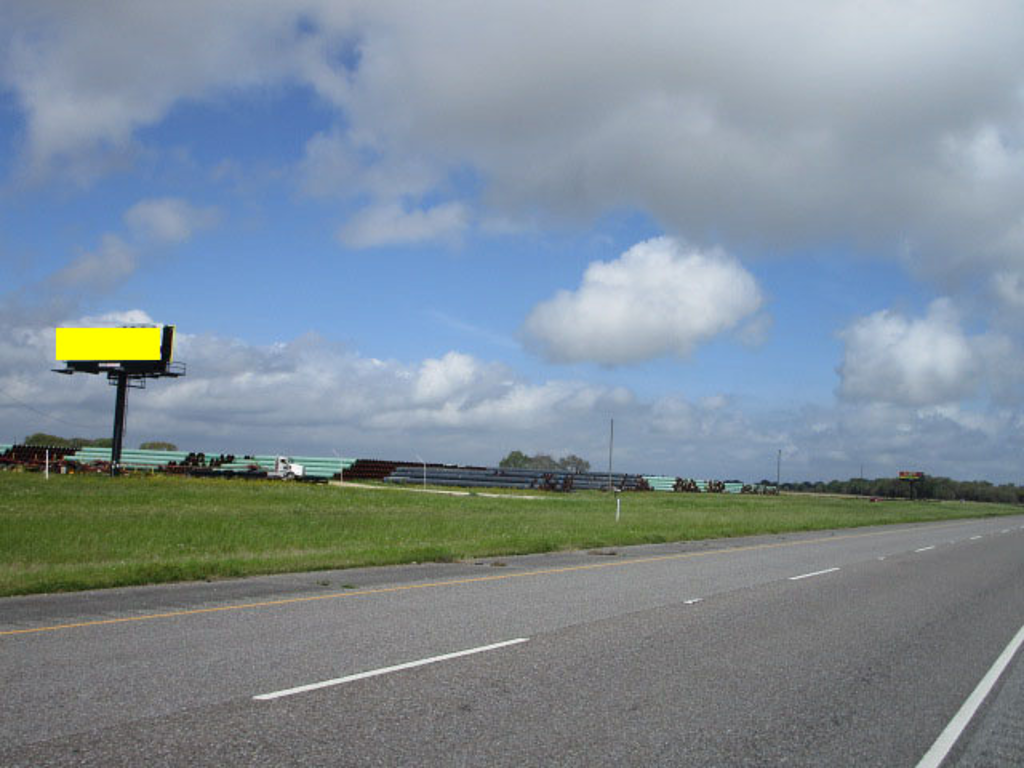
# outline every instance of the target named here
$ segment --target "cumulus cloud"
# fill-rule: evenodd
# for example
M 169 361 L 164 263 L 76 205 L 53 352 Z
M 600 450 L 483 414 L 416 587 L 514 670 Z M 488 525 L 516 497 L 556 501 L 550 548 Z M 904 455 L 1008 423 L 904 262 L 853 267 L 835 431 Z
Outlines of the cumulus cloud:
M 113 404 L 109 398 L 110 388 L 102 377 L 84 376 L 69 377 L 56 375 L 52 371 L 57 365 L 55 358 L 55 328 L 61 326 L 110 327 L 128 324 L 150 324 L 152 320 L 149 314 L 140 310 L 118 311 L 86 316 L 63 316 L 51 323 L 41 320 L 38 312 L 16 308 L 0 300 L 0 314 L 4 321 L 4 333 L 0 335 L 0 423 L 5 434 L 0 434 L 0 442 L 17 442 L 26 435 L 41 431 L 72 436 L 107 436 Z
M 193 442 L 231 443 L 237 451 L 256 445 L 299 452 L 330 446 L 360 455 L 408 456 L 414 444 L 418 452 L 446 450 L 445 461 L 480 462 L 483 455 L 496 464 L 498 441 L 543 442 L 574 431 L 568 428 L 577 419 L 588 421 L 597 413 L 629 401 L 620 391 L 565 380 L 532 384 L 506 367 L 455 351 L 412 364 L 366 357 L 329 343 L 314 334 L 263 347 L 214 336 L 179 334 L 175 358 L 187 363 L 187 377 L 153 387 L 132 406 L 136 429 L 189 436 Z
M 103 236 L 100 246 L 95 250 L 77 257 L 51 277 L 51 282 L 56 286 L 62 288 L 71 288 L 81 291 L 109 291 L 136 271 L 138 264 L 138 251 L 116 235 L 109 233 Z
M 592 263 L 586 270 L 577 291 L 563 291 L 532 309 L 523 327 L 529 344 L 556 363 L 589 361 L 611 366 L 633 363 L 668 355 L 686 358 L 697 345 L 735 328 L 755 315 L 764 302 L 754 277 L 735 260 L 720 250 L 700 251 L 672 238 L 657 238 L 637 244 L 613 261 Z
M 159 121 L 180 99 L 201 100 L 233 88 L 257 87 L 278 81 L 292 73 L 305 72 L 304 81 L 330 87 L 310 49 L 319 41 L 305 37 L 300 27 L 302 4 L 248 4 L 237 6 L 214 3 L 113 2 L 105 6 L 106 13 L 73 4 L 8 4 L 3 12 L 8 46 L 0 67 L 6 82 L 15 90 L 26 116 L 30 172 L 43 175 L 91 154 L 122 150 L 133 141 L 135 130 Z
M 48 278 L 48 285 L 81 294 L 110 292 L 138 270 L 159 246 L 179 245 L 190 239 L 196 231 L 213 226 L 219 215 L 215 207 L 198 208 L 179 198 L 144 199 L 127 210 L 123 217 L 129 231 L 128 239 L 119 234 L 107 233 L 102 236 L 99 247 L 77 257 Z
M 336 233 L 350 247 L 456 240 L 475 223 L 492 231 L 521 230 L 523 223 L 583 222 L 610 211 L 640 211 L 673 233 L 685 233 L 697 247 L 662 253 L 668 286 L 646 286 L 626 269 L 627 255 L 588 270 L 581 285 L 535 307 L 525 330 L 537 349 L 552 359 L 620 364 L 659 355 L 683 356 L 722 332 L 756 340 L 767 328 L 759 289 L 741 265 L 707 246 L 719 242 L 732 253 L 793 252 L 837 244 L 904 262 L 915 276 L 940 283 L 946 293 L 986 286 L 1007 336 L 975 332 L 944 303 L 917 318 L 891 311 L 860 319 L 846 329 L 838 409 L 771 422 L 710 401 L 652 404 L 579 382 L 529 382 L 498 366 L 456 353 L 406 366 L 362 357 L 306 339 L 263 348 L 211 338 L 195 349 L 196 374 L 148 393 L 139 403 L 193 393 L 179 404 L 197 444 L 220 440 L 211 427 L 220 408 L 244 439 L 328 445 L 336 430 L 354 445 L 367 434 L 387 448 L 404 428 L 456 451 L 485 452 L 496 423 L 543 446 L 545 431 L 587 436 L 578 424 L 604 421 L 610 409 L 642 423 L 657 450 L 671 451 L 671 439 L 649 424 L 654 410 L 669 423 L 694 426 L 721 452 L 791 440 L 794 453 L 847 460 L 858 452 L 852 433 L 878 455 L 895 457 L 927 452 L 937 436 L 954 444 L 965 465 L 987 456 L 998 466 L 1021 426 L 1019 345 L 1024 231 L 1024 6 L 1011 0 L 811 3 L 794 0 L 719 5 L 703 0 L 626 3 L 408 3 L 318 0 L 239 3 L 115 0 L 105 3 L 5 3 L 0 8 L 0 90 L 12 96 L 21 119 L 20 161 L 36 180 L 95 179 L 106 163 L 148 156 L 147 131 L 183 106 L 202 110 L 228 99 L 273 98 L 296 85 L 321 101 L 316 134 L 291 136 L 299 187 L 309 195 L 341 197 L 357 214 Z M 154 198 L 131 209 L 120 232 L 107 232 L 51 279 L 54 286 L 102 291 L 133 274 L 157 246 L 178 243 L 212 223 L 217 213 L 176 198 Z M 62 376 L 44 385 L 10 372 L 6 360 L 29 360 L 36 326 L 7 323 L 12 333 L 0 357 L 4 385 L 69 404 Z M 712 294 L 728 274 L 750 289 L 709 308 L 676 278 L 689 258 Z M 178 421 L 142 404 L 140 423 L 171 433 Z M 639 331 L 631 340 L 595 309 L 601 300 Z M 666 302 L 664 319 L 618 300 L 623 296 Z M 979 414 L 961 402 L 987 390 L 996 403 Z M 673 291 L 694 303 L 691 317 L 674 316 Z M 281 391 L 310 394 L 308 408 L 281 401 Z
M 162 243 L 178 244 L 189 240 L 195 232 L 211 227 L 216 223 L 218 216 L 217 209 L 213 207 L 197 208 L 182 198 L 157 198 L 143 200 L 135 204 L 125 213 L 124 218 L 129 227 L 142 238 Z
M 338 234 L 339 240 L 346 245 L 359 248 L 392 245 L 400 245 L 457 239 L 467 227 L 467 210 L 461 203 L 452 202 L 442 204 L 423 210 L 407 210 L 399 204 L 389 204 L 368 208 L 360 212 L 341 228 Z
M 783 455 L 783 477 L 828 476 L 842 479 L 859 476 L 862 469 L 866 477 L 894 477 L 901 469 L 919 469 L 929 474 L 966 480 L 979 479 L 1020 483 L 1020 472 L 1008 458 L 1023 449 L 1021 411 L 999 407 L 975 409 L 956 404 L 915 408 L 900 404 L 845 402 L 834 408 L 809 408 L 791 416 L 787 431 L 791 441 Z
M 260 347 L 208 334 L 179 333 L 175 357 L 189 366 L 185 378 L 154 382 L 144 391 L 132 391 L 127 444 L 166 438 L 189 450 L 326 455 L 412 459 L 417 453 L 431 460 L 493 465 L 510 450 L 582 455 L 596 465 L 607 455 L 608 417 L 615 416 L 615 462 L 616 468 L 702 478 L 773 479 L 777 449 L 783 449 L 783 480 L 855 477 L 861 463 L 869 477 L 890 476 L 907 467 L 964 479 L 1020 480 L 1018 458 L 1024 448 L 1024 417 L 1018 404 L 979 409 L 956 404 L 910 407 L 901 404 L 844 402 L 835 407 L 765 412 L 725 394 L 693 399 L 677 392 L 647 402 L 626 389 L 565 380 L 530 381 L 505 366 L 456 351 L 410 364 L 364 356 L 311 335 Z M 96 437 L 108 434 L 114 395 L 102 377 L 53 375 L 54 327 L 11 314 L 0 348 L 0 442 L 15 441 L 36 431 Z M 69 316 L 56 325 L 113 325 L 152 322 L 149 312 L 134 310 L 87 317 Z
M 481 378 L 481 364 L 472 356 L 452 351 L 440 359 L 428 359 L 422 363 L 414 385 L 414 401 L 427 403 L 445 401 L 470 390 L 471 385 Z
M 670 231 L 734 246 L 740 243 L 786 249 L 839 241 L 905 260 L 919 273 L 954 287 L 965 274 L 1006 270 L 1021 262 L 1024 185 L 1024 6 L 1011 0 L 868 3 L 747 2 L 726 7 L 703 0 L 648 2 L 640 12 L 630 3 L 537 2 L 424 4 L 290 0 L 273 3 L 134 2 L 109 3 L 104 14 L 82 4 L 6 4 L 0 74 L 25 113 L 27 157 L 32 168 L 57 170 L 93 151 L 130 146 L 140 128 L 159 123 L 174 107 L 292 83 L 304 84 L 337 114 L 336 124 L 317 139 L 306 136 L 310 191 L 343 190 L 356 172 L 361 190 L 392 188 L 392 194 L 369 193 L 375 205 L 341 235 L 355 243 L 387 241 L 379 224 L 396 223 L 403 242 L 453 232 L 466 218 L 455 206 L 414 211 L 386 207 L 405 194 L 421 202 L 467 168 L 479 181 L 486 210 L 477 220 L 517 220 L 530 215 L 588 217 L 625 206 L 650 212 Z
M 1021 380 L 1020 367 L 1010 338 L 993 333 L 969 335 L 962 329 L 959 316 L 950 299 L 938 299 L 931 304 L 923 318 L 909 318 L 887 309 L 857 320 L 841 334 L 845 347 L 843 362 L 839 369 L 841 380 L 839 391 L 842 397 L 855 401 L 870 401 L 916 406 L 924 406 L 954 403 L 980 394 L 983 387 L 1001 399 L 1011 399 Z
M 450 5 L 448 14 L 423 7 L 394 16 L 383 10 L 368 17 L 360 45 L 361 57 L 345 107 L 354 129 L 382 153 L 431 157 L 443 169 L 469 164 L 482 178 L 488 203 L 507 212 L 541 212 L 547 216 L 592 216 L 622 204 L 651 212 L 669 229 L 699 240 L 789 249 L 839 241 L 905 260 L 922 275 L 954 284 L 965 274 L 1004 266 L 1020 255 L 1022 245 L 1010 236 L 1021 219 L 1024 56 L 1024 9 L 997 0 L 969 9 L 958 3 L 751 3 L 725 8 L 706 2 L 646 4 L 641 14 L 629 4 L 507 4 L 481 9 Z M 378 21 L 388 34 L 375 35 Z
M 992 278 L 992 288 L 994 293 L 1003 307 L 1017 313 L 1024 313 L 1024 271 L 998 271 Z
M 651 402 L 646 441 L 654 455 L 663 456 L 662 463 L 691 467 L 690 474 L 696 477 L 721 478 L 740 477 L 751 482 L 774 476 L 776 450 L 783 448 L 792 454 L 797 452 L 789 434 L 800 422 L 787 420 L 778 424 L 762 417 L 758 418 L 733 397 L 718 395 L 692 400 L 678 394 L 670 394 Z

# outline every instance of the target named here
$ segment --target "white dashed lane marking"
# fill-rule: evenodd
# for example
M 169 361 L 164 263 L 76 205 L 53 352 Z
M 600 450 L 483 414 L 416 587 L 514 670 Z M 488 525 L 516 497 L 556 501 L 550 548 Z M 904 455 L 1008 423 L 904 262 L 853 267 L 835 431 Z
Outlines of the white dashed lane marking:
M 789 580 L 794 581 L 832 573 L 840 570 L 839 566 L 831 568 L 810 573 L 789 577 Z

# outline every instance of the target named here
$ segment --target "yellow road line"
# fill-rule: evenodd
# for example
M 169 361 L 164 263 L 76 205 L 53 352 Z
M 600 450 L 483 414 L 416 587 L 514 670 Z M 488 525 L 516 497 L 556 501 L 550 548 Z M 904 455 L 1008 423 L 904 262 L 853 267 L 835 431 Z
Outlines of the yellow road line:
M 664 555 L 519 572 L 386 587 L 264 601 L 97 620 L 49 626 L 0 631 L 0 636 L 8 636 L 51 632 L 89 627 L 174 618 L 230 611 L 247 610 L 319 601 L 408 591 L 558 574 L 571 572 L 629 566 L 719 554 L 746 552 L 869 537 L 906 532 L 907 528 L 835 535 L 795 541 L 788 541 Z M 935 527 L 944 528 L 966 525 L 977 521 L 964 521 Z

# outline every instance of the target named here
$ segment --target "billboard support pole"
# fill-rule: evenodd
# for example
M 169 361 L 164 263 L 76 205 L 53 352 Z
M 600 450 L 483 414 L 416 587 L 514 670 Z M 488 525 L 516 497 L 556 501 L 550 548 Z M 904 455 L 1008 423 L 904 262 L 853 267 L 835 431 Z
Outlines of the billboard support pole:
M 126 409 L 128 374 L 120 370 L 117 374 L 116 384 L 117 388 L 113 428 L 113 437 L 111 459 L 111 476 L 118 476 L 120 469 L 123 437 Z
M 117 386 L 111 449 L 110 476 L 115 477 L 121 473 L 123 440 L 126 423 L 127 390 L 131 387 L 144 388 L 146 379 L 185 376 L 184 363 L 173 363 L 174 325 L 144 325 L 115 328 L 57 328 L 55 360 L 65 362 L 65 367 L 53 371 L 64 374 L 87 373 L 93 375 L 105 374 L 109 383 Z

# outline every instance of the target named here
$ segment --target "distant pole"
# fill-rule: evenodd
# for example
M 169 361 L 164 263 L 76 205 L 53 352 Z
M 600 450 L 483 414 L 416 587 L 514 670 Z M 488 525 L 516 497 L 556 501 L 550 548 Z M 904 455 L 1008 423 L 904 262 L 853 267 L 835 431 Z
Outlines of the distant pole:
M 609 491 L 613 491 L 612 472 L 613 451 L 614 437 L 614 419 L 612 418 L 610 422 L 609 460 L 608 469 L 608 475 Z
M 777 455 L 777 472 L 776 487 L 778 488 L 780 487 L 781 469 L 781 459 L 782 451 L 783 450 L 779 449 Z

